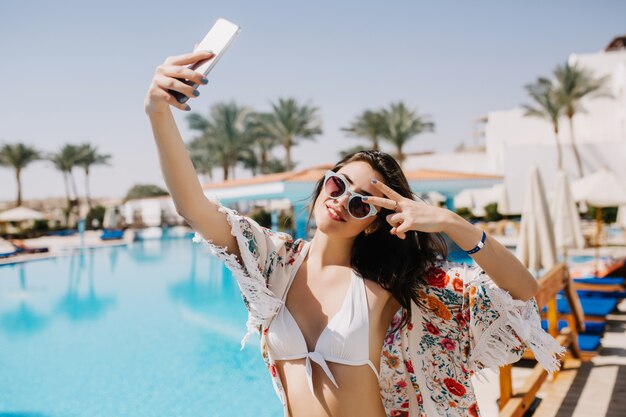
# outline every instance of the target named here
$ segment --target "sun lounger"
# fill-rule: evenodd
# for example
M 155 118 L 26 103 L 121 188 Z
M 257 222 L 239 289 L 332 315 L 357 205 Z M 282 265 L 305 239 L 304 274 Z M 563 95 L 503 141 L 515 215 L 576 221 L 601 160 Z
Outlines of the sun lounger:
M 626 282 L 626 278 L 620 277 L 608 277 L 600 278 L 591 277 L 587 278 L 575 278 L 574 281 L 576 283 L 581 283 L 597 285 L 622 285 Z
M 592 297 L 579 297 L 582 309 L 586 318 L 593 321 L 606 320 L 606 316 L 615 310 L 618 302 L 616 299 Z M 566 299 L 562 297 L 557 297 L 557 309 L 560 314 L 571 314 L 571 309 Z
M 10 239 L 9 241 L 14 247 L 17 253 L 23 254 L 38 253 L 42 253 L 49 252 L 49 248 L 45 247 L 27 247 L 21 239 Z
M 122 229 L 104 229 L 102 235 L 101 233 L 100 238 L 101 240 L 105 240 L 122 239 L 124 236 L 124 230 Z
M 563 347 L 569 348 L 570 353 L 573 357 L 582 359 L 583 355 L 579 347 L 578 331 L 585 331 L 584 316 L 576 299 L 576 293 L 571 288 L 569 277 L 565 262 L 556 265 L 544 274 L 538 281 L 540 289 L 535 298 L 541 310 L 547 309 L 547 319 L 550 324 L 549 331 Z M 513 392 L 512 364 L 500 368 L 500 417 L 516 417 L 524 415 L 536 401 L 537 393 L 548 375 L 541 365 L 536 364 L 529 375 L 523 381 L 522 388 Z M 555 298 L 560 290 L 564 290 L 573 306 L 574 312 L 569 318 L 569 325 L 557 329 L 558 314 Z M 527 359 L 534 359 L 532 351 L 527 350 L 523 356 Z
M 584 290 L 578 290 L 579 297 L 588 297 L 609 298 L 622 299 L 626 298 L 626 291 L 606 291 Z
M 15 250 L 8 252 L 0 252 L 0 259 L 2 259 L 17 255 L 19 253 Z
M 604 332 L 607 324 L 603 322 L 591 322 L 587 321 L 585 324 L 585 333 L 580 333 L 577 335 L 578 345 L 580 350 L 586 352 L 596 352 L 601 343 L 601 337 Z M 565 320 L 559 320 L 558 325 L 558 330 L 560 331 L 569 326 L 568 322 Z M 548 330 L 548 324 L 547 320 L 542 320 L 542 327 L 544 330 Z

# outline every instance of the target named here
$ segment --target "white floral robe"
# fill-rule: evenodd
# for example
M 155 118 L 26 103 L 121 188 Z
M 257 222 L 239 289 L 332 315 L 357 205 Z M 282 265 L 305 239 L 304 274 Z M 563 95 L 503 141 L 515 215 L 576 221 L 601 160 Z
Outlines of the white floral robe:
M 524 302 L 514 299 L 505 291 L 497 287 L 479 266 L 471 267 L 466 264 L 441 260 L 430 266 L 419 293 L 419 304 L 411 303 L 411 322 L 401 330 L 390 332 L 402 318 L 406 309 L 399 309 L 389 326 L 381 353 L 379 382 L 381 399 L 388 416 L 432 417 L 437 416 L 479 416 L 479 412 L 470 379 L 473 374 L 484 368 L 498 370 L 499 366 L 517 361 L 526 348 L 531 348 L 539 362 L 551 372 L 558 368 L 557 355 L 564 353 L 555 340 L 541 329 L 537 307 L 534 299 Z M 247 332 L 242 341 L 242 349 L 251 333 L 259 333 L 262 357 L 270 373 L 274 388 L 283 406 L 285 417 L 289 416 L 284 390 L 266 341 L 268 326 L 284 299 L 286 286 L 292 273 L 296 271 L 303 259 L 300 255 L 304 246 L 310 243 L 302 239 L 293 240 L 289 234 L 270 230 L 231 209 L 220 205 L 219 210 L 225 213 L 239 247 L 244 266 L 240 266 L 235 257 L 196 233 L 193 238 L 194 242 L 204 242 L 214 254 L 224 261 L 236 279 L 248 312 Z

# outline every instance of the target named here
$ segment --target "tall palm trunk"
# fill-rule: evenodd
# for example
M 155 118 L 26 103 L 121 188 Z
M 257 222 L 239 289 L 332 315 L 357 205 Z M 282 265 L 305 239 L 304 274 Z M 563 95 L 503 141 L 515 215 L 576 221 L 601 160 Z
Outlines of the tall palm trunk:
M 284 142 L 285 152 L 285 169 L 290 172 L 292 166 L 291 159 L 291 149 L 292 143 L 291 138 L 287 137 Z
M 64 185 L 68 206 L 68 210 L 71 209 L 71 198 L 69 184 L 67 174 L 68 173 L 64 171 L 63 173 Z
M 22 202 L 21 178 L 21 170 L 16 168 L 15 172 L 17 185 L 17 192 L 16 207 L 17 207 L 21 206 Z
M 72 189 L 73 192 L 75 197 L 75 200 L 78 201 L 78 195 L 76 183 L 72 171 L 69 171 L 69 177 L 71 181 Z
M 90 211 L 92 208 L 89 185 L 89 169 L 85 167 L 85 190 L 86 200 Z
M 574 153 L 577 165 L 579 176 L 579 177 L 583 177 L 583 168 L 579 152 L 576 144 L 575 141 L 574 129 L 573 124 L 573 114 L 568 113 L 568 117 L 570 129 L 571 141 L 572 145 L 572 149 Z
M 553 130 L 555 137 L 557 148 L 557 161 L 558 169 L 561 170 L 562 168 L 562 151 L 559 136 L 559 130 L 557 125 L 553 125 Z
M 402 150 L 402 145 L 399 144 L 396 146 L 397 150 L 396 158 L 401 168 L 403 167 L 403 163 L 405 159 L 405 156 Z
M 261 149 L 260 154 L 260 170 L 261 174 L 267 174 L 267 152 L 265 149 Z

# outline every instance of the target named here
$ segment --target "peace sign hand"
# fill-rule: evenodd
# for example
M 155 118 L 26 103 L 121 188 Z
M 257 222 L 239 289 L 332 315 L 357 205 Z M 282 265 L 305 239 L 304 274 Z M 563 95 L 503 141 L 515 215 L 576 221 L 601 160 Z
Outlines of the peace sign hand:
M 372 196 L 369 196 L 364 200 L 379 207 L 387 208 L 396 212 L 386 216 L 386 220 L 392 227 L 390 233 L 395 235 L 402 239 L 406 237 L 405 233 L 412 230 L 430 233 L 442 232 L 446 226 L 452 212 L 447 209 L 430 205 L 422 201 L 418 201 L 407 198 L 401 195 L 382 182 L 372 179 L 372 183 L 388 198 Z

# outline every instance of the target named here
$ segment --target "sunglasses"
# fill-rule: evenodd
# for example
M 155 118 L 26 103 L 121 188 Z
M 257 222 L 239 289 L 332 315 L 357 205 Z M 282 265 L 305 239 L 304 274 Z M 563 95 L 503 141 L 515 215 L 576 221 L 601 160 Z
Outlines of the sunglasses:
M 348 212 L 354 219 L 364 219 L 371 216 L 375 216 L 377 211 L 373 204 L 364 202 L 363 199 L 364 195 L 351 191 L 345 178 L 340 174 L 336 173 L 331 170 L 327 170 L 325 175 L 323 188 L 326 195 L 331 198 L 338 199 L 347 193 L 350 195 L 348 202 Z

